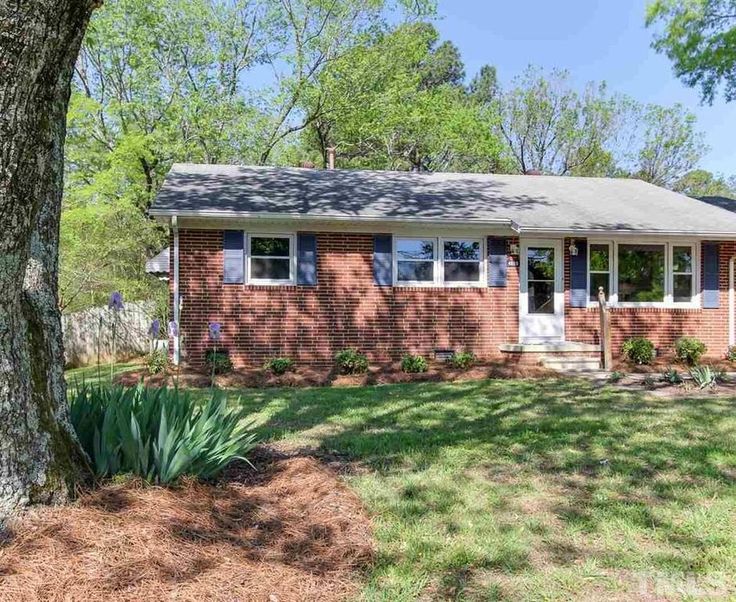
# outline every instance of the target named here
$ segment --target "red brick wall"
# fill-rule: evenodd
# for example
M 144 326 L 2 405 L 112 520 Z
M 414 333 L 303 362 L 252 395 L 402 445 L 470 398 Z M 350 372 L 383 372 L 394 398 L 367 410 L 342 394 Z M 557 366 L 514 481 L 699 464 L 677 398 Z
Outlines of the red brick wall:
M 222 347 L 228 349 L 236 366 L 259 366 L 269 357 L 284 355 L 301 362 L 330 363 L 336 351 L 351 346 L 360 348 L 376 363 L 398 358 L 405 352 L 420 353 L 431 357 L 434 348 L 469 349 L 481 357 L 499 357 L 499 344 L 518 341 L 518 270 L 510 267 L 508 286 L 504 288 L 470 288 L 378 287 L 373 282 L 373 235 L 367 234 L 317 233 L 318 286 L 264 286 L 223 284 L 222 232 L 215 230 L 180 230 L 180 289 L 184 298 L 181 322 L 187 363 L 200 365 L 209 346 L 207 323 L 219 321 L 223 329 Z
M 372 234 L 318 233 L 318 286 L 262 286 L 223 284 L 222 232 L 217 230 L 180 230 L 180 287 L 184 300 L 180 326 L 184 335 L 185 362 L 200 366 L 206 349 L 210 347 L 206 325 L 214 320 L 223 324 L 222 347 L 229 349 L 236 367 L 259 366 L 269 357 L 284 355 L 305 363 L 330 363 L 335 351 L 351 346 L 366 352 L 374 363 L 398 359 L 405 351 L 430 356 L 435 348 L 468 349 L 485 358 L 500 357 L 499 344 L 518 342 L 518 268 L 509 267 L 507 288 L 471 288 L 379 287 L 373 284 L 372 258 L 373 242 Z M 721 356 L 728 345 L 728 262 L 736 253 L 736 243 L 720 243 L 720 278 L 721 296 L 720 309 L 697 309 L 621 308 L 612 310 L 614 356 L 624 340 L 632 336 L 647 336 L 667 354 L 675 339 L 683 334 L 697 336 L 707 344 L 710 356 Z M 569 240 L 565 240 L 565 324 L 567 341 L 598 343 L 598 310 L 569 307 L 570 269 Z
M 722 241 L 719 245 L 719 273 L 720 307 L 716 309 L 624 308 L 611 308 L 611 324 L 614 358 L 618 357 L 622 342 L 631 337 L 638 336 L 650 338 L 663 355 L 671 355 L 674 341 L 684 335 L 697 337 L 708 346 L 708 356 L 722 358 L 728 346 L 728 313 L 729 309 L 728 288 L 729 261 L 736 253 L 736 243 Z M 569 306 L 570 290 L 570 259 L 568 248 L 571 240 L 565 239 L 565 326 L 567 340 L 591 343 L 599 343 L 599 309 L 574 308 Z M 701 275 L 703 270 L 701 253 Z

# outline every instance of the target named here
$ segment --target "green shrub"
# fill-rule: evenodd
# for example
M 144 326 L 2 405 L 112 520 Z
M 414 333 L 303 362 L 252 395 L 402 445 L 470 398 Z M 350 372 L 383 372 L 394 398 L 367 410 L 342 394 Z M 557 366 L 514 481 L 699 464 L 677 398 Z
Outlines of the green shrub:
M 655 349 L 653 343 L 649 340 L 645 338 L 631 338 L 624 342 L 622 349 L 622 353 L 627 360 L 638 365 L 650 364 L 654 361 L 655 355 Z
M 471 352 L 455 352 L 450 359 L 452 366 L 458 369 L 467 370 L 475 364 L 477 360 L 476 356 Z
M 216 350 L 211 349 L 206 351 L 205 356 L 205 365 L 211 374 L 214 370 L 214 374 L 225 374 L 231 372 L 233 368 L 233 365 L 227 350 Z
M 611 372 L 608 378 L 608 382 L 612 384 L 618 383 L 620 381 L 625 377 L 625 373 L 618 371 L 615 371 Z
M 285 357 L 278 357 L 276 358 L 272 358 L 265 362 L 264 369 L 271 372 L 275 375 L 282 375 L 294 368 L 294 362 L 292 359 Z
M 670 366 L 667 370 L 665 370 L 662 376 L 662 380 L 667 383 L 673 385 L 682 384 L 683 380 L 678 370 Z
M 169 367 L 169 360 L 168 351 L 165 349 L 154 349 L 146 356 L 146 367 L 149 374 L 159 374 L 165 372 Z
M 342 374 L 364 374 L 368 369 L 369 364 L 367 357 L 354 348 L 348 348 L 338 352 L 335 356 L 335 361 L 339 371 Z
M 690 369 L 689 373 L 694 383 L 701 389 L 708 387 L 714 387 L 718 381 L 718 373 L 709 366 L 695 366 Z
M 729 347 L 726 354 L 726 359 L 731 362 L 736 362 L 736 345 L 732 345 L 734 346 L 729 346 Z
M 72 388 L 70 394 L 70 418 L 81 443 L 91 460 L 97 477 L 111 477 L 118 474 L 135 474 L 150 482 L 165 484 L 172 483 L 184 474 L 210 479 L 222 471 L 232 460 L 245 458 L 255 445 L 255 438 L 250 425 L 243 420 L 244 412 L 228 408 L 225 397 L 213 393 L 205 403 L 195 402 L 185 393 L 177 389 L 136 387 L 130 388 L 80 385 Z
M 680 337 L 675 343 L 675 351 L 678 359 L 689 366 L 695 366 L 707 349 L 706 345 L 698 339 L 691 337 Z
M 410 373 L 422 373 L 428 371 L 428 362 L 422 355 L 416 355 L 406 354 L 402 357 L 401 364 L 401 368 L 403 372 Z
M 642 382 L 645 388 L 650 389 L 654 389 L 656 385 L 656 383 L 655 378 L 650 374 L 646 374 L 643 379 Z

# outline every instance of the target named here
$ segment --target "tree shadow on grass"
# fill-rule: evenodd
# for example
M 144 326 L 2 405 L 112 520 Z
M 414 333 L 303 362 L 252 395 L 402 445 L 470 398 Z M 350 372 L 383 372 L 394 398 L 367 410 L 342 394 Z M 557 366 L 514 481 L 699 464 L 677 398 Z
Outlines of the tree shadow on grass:
M 489 381 L 455 384 L 419 384 L 349 389 L 325 389 L 280 396 L 280 405 L 263 427 L 263 432 L 274 435 L 282 430 L 306 432 L 321 449 L 343 454 L 366 465 L 382 479 L 410 477 L 421 479 L 428 469 L 456 471 L 457 478 L 412 482 L 399 491 L 397 506 L 402 521 L 416 521 L 432 516 L 446 517 L 451 532 L 451 509 L 460 504 L 457 481 L 468 470 L 486 475 L 486 483 L 507 493 L 522 490 L 525 479 L 534 478 L 558 489 L 548 508 L 562 530 L 603 537 L 601 523 L 618 521 L 639 532 L 655 535 L 666 547 L 650 555 L 651 561 L 674 570 L 687 570 L 688 557 L 678 547 L 694 553 L 708 546 L 708 535 L 686 532 L 670 514 L 657 511 L 660 505 L 677 509 L 702 501 L 694 487 L 712 492 L 732 490 L 735 476 L 722 458 L 732 456 L 727 435 L 736 429 L 732 400 L 695 399 L 651 400 L 640 395 L 578 381 L 549 379 L 534 381 Z M 553 565 L 569 565 L 586 557 L 587 550 L 570 541 L 537 536 L 539 551 Z M 468 581 L 467 565 L 446 568 L 445 583 L 448 592 Z M 499 562 L 505 571 L 518 572 L 528 569 L 528 551 L 516 550 L 508 563 Z M 514 499 L 488 501 L 489 512 L 514 515 Z M 602 551 L 609 563 L 625 565 L 625 559 L 613 550 Z M 481 558 L 471 563 L 478 571 L 495 563 Z

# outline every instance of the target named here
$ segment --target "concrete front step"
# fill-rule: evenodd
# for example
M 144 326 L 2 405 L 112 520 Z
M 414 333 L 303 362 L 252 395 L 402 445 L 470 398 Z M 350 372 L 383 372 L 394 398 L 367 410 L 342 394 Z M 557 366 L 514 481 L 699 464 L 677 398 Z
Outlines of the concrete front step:
M 542 362 L 543 366 L 552 370 L 563 372 L 595 372 L 600 371 L 600 361 L 598 358 L 586 357 L 543 357 Z

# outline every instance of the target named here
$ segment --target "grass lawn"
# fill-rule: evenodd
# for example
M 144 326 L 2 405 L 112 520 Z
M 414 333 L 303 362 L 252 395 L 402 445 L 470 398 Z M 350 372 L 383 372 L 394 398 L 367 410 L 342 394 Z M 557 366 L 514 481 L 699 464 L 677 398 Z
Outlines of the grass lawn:
M 544 381 L 490 381 L 449 384 L 432 383 L 356 388 L 241 391 L 239 402 L 252 411 L 263 437 L 279 445 L 315 447 L 344 455 L 360 467 L 348 480 L 374 517 L 379 550 L 376 565 L 366 578 L 366 600 L 462 599 L 473 600 L 644 599 L 721 598 L 736 594 L 736 417 L 733 399 L 648 400 L 639 395 L 597 388 L 580 381 L 552 380 Z

